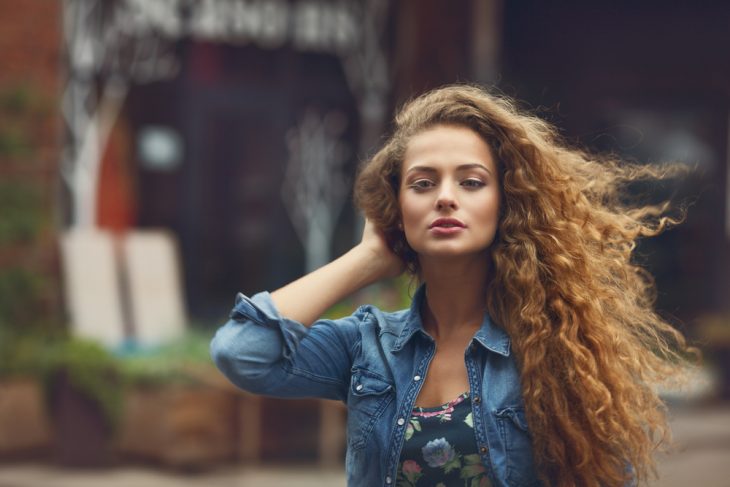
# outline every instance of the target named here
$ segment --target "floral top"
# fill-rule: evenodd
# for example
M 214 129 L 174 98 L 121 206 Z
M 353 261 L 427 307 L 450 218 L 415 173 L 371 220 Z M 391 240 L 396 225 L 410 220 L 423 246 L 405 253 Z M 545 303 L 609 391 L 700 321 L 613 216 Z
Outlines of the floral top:
M 452 401 L 434 408 L 414 408 L 406 429 L 405 440 L 401 454 L 396 486 L 401 487 L 435 486 L 440 487 L 491 487 L 484 465 L 480 462 L 474 430 L 470 404 L 467 400 L 469 393 L 465 392 Z

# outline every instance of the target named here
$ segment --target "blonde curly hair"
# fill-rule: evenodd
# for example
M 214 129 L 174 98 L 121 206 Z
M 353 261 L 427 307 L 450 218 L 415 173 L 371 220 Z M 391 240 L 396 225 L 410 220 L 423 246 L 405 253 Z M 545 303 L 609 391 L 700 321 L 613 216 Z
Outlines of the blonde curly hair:
M 408 245 L 401 229 L 398 199 L 402 162 L 410 137 L 436 125 L 468 126 L 489 144 L 498 163 L 502 200 L 497 235 L 490 249 L 494 269 L 486 298 L 490 316 L 509 333 L 520 369 L 522 391 L 538 470 L 548 486 L 620 486 L 632 477 L 642 483 L 655 474 L 654 452 L 671 441 L 664 406 L 656 391 L 657 384 L 684 372 L 688 357 L 697 357 L 696 351 L 687 345 L 682 335 L 653 310 L 655 288 L 652 276 L 631 259 L 638 238 L 654 236 L 681 220 L 681 213 L 671 217 L 669 202 L 656 205 L 632 204 L 626 186 L 634 181 L 666 179 L 684 170 L 680 165 L 642 166 L 607 157 L 599 157 L 565 144 L 551 125 L 518 109 L 513 101 L 474 86 L 456 85 L 433 90 L 407 103 L 396 116 L 394 132 L 381 149 L 363 165 L 355 183 L 355 202 L 384 234 L 391 247 L 413 273 L 418 274 L 418 256 Z

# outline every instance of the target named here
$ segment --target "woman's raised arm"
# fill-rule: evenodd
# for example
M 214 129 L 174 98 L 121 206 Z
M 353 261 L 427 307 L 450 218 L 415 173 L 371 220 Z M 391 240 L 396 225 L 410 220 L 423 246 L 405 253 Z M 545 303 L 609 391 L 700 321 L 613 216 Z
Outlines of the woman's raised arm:
M 271 296 L 280 314 L 285 317 L 308 326 L 318 319 L 326 310 L 339 301 L 354 292 L 381 279 L 399 276 L 405 270 L 402 261 L 389 249 L 382 235 L 371 222 L 366 220 L 361 242 L 345 254 L 324 266 L 273 292 Z

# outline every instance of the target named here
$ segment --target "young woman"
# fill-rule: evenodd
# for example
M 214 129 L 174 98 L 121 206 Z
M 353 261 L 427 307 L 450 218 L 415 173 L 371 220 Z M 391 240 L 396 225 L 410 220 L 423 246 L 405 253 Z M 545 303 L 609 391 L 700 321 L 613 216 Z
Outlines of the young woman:
M 512 102 L 471 86 L 450 86 L 427 93 L 407 104 L 397 116 L 393 136 L 363 167 L 356 182 L 355 198 L 367 219 L 361 243 L 333 262 L 270 294 L 264 291 L 250 298 L 239 294 L 229 322 L 218 331 L 212 343 L 212 354 L 219 368 L 237 385 L 252 392 L 281 397 L 319 397 L 342 400 L 348 407 L 347 475 L 350 486 L 433 485 L 504 486 L 618 486 L 646 480 L 653 471 L 653 452 L 668 436 L 663 406 L 653 385 L 680 370 L 687 347 L 683 337 L 652 310 L 653 280 L 631 260 L 636 238 L 655 235 L 676 221 L 665 214 L 669 206 L 629 206 L 622 188 L 629 181 L 667 177 L 672 170 L 622 164 L 566 147 L 547 123 L 518 111 Z M 340 320 L 317 320 L 326 309 L 353 292 L 380 279 L 397 276 L 406 269 L 421 282 L 409 309 L 389 314 L 369 305 Z

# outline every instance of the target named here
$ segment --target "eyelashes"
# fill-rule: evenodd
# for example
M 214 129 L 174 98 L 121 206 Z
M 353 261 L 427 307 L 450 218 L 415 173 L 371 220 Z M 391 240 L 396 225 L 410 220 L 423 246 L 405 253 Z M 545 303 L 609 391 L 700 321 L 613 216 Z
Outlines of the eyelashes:
M 420 179 L 410 183 L 407 187 L 419 191 L 424 191 L 436 185 L 432 181 L 425 179 Z
M 429 179 L 418 179 L 408 184 L 407 187 L 418 192 L 423 192 L 436 186 L 435 182 Z M 487 183 L 477 178 L 468 178 L 459 182 L 459 185 L 470 190 L 478 189 L 486 186 Z
M 479 179 L 471 178 L 465 180 L 461 182 L 461 185 L 466 187 L 473 188 L 480 188 L 487 185 L 486 184 L 486 183 Z

